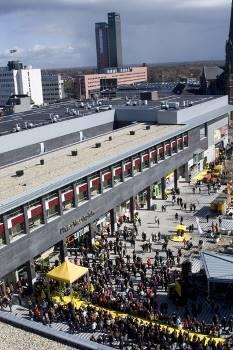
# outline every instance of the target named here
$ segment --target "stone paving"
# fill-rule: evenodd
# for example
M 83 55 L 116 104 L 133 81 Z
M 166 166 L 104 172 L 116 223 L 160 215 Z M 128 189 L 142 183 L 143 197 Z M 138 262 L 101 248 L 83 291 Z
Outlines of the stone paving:
M 175 227 L 179 222 L 175 220 L 175 213 L 183 217 L 183 223 L 187 226 L 194 224 L 194 232 L 192 235 L 193 249 L 189 251 L 182 249 L 183 256 L 181 261 L 191 256 L 193 262 L 192 271 L 199 271 L 200 261 L 199 254 L 195 254 L 199 240 L 203 239 L 203 250 L 219 250 L 223 244 L 230 244 L 232 240 L 231 236 L 222 238 L 219 244 L 215 244 L 207 236 L 205 231 L 214 223 L 218 223 L 218 218 L 211 213 L 210 206 L 211 201 L 219 194 L 211 192 L 209 196 L 206 185 L 201 185 L 201 192 L 197 189 L 195 195 L 193 192 L 193 183 L 189 184 L 184 181 L 180 181 L 179 186 L 181 192 L 180 196 L 187 205 L 187 210 L 181 210 L 178 204 L 172 205 L 171 196 L 165 201 L 161 200 L 151 201 L 158 206 L 156 210 L 137 210 L 141 219 L 142 224 L 138 228 L 138 234 L 136 244 L 136 253 L 141 255 L 144 260 L 154 257 L 157 250 L 165 257 L 165 253 L 161 251 L 163 239 L 152 244 L 152 253 L 143 253 L 142 248 L 143 243 L 141 237 L 142 232 L 146 232 L 148 240 L 153 233 L 161 231 L 162 237 L 174 233 Z M 168 312 L 177 312 L 183 316 L 184 309 L 176 306 L 167 298 L 167 293 L 163 290 L 159 290 L 157 299 L 159 304 L 166 301 L 169 307 Z M 200 298 L 203 306 L 201 314 L 199 315 L 199 319 L 204 321 L 210 323 L 214 312 L 204 298 Z M 233 313 L 231 305 L 218 304 L 220 317 L 228 317 Z M 18 305 L 13 305 L 13 311 L 17 317 L 28 317 L 28 312 L 26 308 Z M 176 243 L 169 240 L 168 248 L 172 249 L 176 257 L 178 247 L 183 247 L 183 243 Z M 226 220 L 222 218 L 222 227 L 233 230 L 233 220 Z M 68 326 L 60 323 L 55 323 L 51 326 L 62 331 L 68 331 Z M 85 339 L 89 339 L 92 334 L 88 332 L 83 333 L 79 333 L 78 336 Z M 200 225 L 204 233 L 201 236 L 198 232 L 197 227 L 196 218 L 199 218 Z M 195 204 L 197 208 L 195 212 L 189 210 L 191 204 Z M 132 249 L 127 242 L 127 253 L 132 254 Z M 160 225 L 155 224 L 155 216 L 159 216 Z M 161 205 L 166 205 L 166 212 L 162 212 Z M 206 218 L 207 213 L 210 218 L 208 224 Z M 188 305 L 190 308 L 191 299 Z

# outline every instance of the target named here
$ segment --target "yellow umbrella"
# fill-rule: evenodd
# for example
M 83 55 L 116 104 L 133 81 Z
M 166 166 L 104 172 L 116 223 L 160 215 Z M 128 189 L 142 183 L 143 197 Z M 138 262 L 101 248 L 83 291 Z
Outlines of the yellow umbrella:
M 176 231 L 186 231 L 186 225 L 185 225 L 180 224 L 176 226 Z

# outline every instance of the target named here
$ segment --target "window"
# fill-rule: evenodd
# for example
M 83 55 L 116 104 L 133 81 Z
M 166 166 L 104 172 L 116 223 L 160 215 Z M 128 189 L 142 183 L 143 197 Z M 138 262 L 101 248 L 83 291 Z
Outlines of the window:
M 123 167 L 124 169 L 124 178 L 127 178 L 132 177 L 132 163 L 130 158 L 129 158 L 125 160 L 124 163 Z
M 21 209 L 19 209 L 15 211 L 10 213 L 7 217 L 7 226 L 8 224 L 10 242 L 12 242 L 23 236 L 25 233 L 25 224 L 24 215 Z
M 85 182 L 83 182 L 77 185 L 76 190 L 76 191 L 78 195 L 78 203 L 83 202 L 88 200 L 88 188 L 87 181 Z
M 157 162 L 157 151 L 155 147 L 154 149 L 150 150 L 150 158 L 151 164 L 156 164 Z
M 133 170 L 134 174 L 140 173 L 141 171 L 141 159 L 140 154 L 138 154 L 134 156 L 133 161 Z
M 32 230 L 36 229 L 37 228 L 42 224 L 43 224 L 43 213 L 42 204 L 40 200 L 36 200 L 36 201 L 31 202 L 28 208 L 27 209 L 27 213 L 29 224 L 29 229 Z
M 62 201 L 63 211 L 66 211 L 71 209 L 74 208 L 74 192 L 72 186 L 70 186 L 62 190 L 61 197 L 62 195 Z
M 116 184 L 122 182 L 122 168 L 121 163 L 117 163 L 119 164 L 114 165 L 113 173 L 114 177 L 114 183 Z
M 205 124 L 201 126 L 200 129 L 200 139 L 202 139 L 206 137 L 207 137 L 207 124 Z
M 103 188 L 104 190 L 112 187 L 112 175 L 111 168 L 107 168 L 102 171 L 102 180 Z
M 5 229 L 3 221 L 3 218 L 0 217 L 0 247 L 2 247 L 5 243 Z
M 160 161 L 164 160 L 164 149 L 163 145 L 159 145 L 158 147 L 157 145 L 157 157 L 158 161 Z
M 150 153 L 146 152 L 142 154 L 142 169 L 144 169 L 149 168 L 150 164 L 149 163 L 149 154 Z
M 50 195 L 46 198 L 45 203 L 47 218 L 49 219 L 56 216 L 60 215 L 59 200 L 58 193 L 56 192 Z
M 171 157 L 171 150 L 170 143 L 166 142 L 165 147 L 165 158 L 169 157 L 170 155 Z
M 100 194 L 101 190 L 100 183 L 100 178 L 99 173 L 96 173 L 92 175 L 90 179 L 90 189 L 91 197 L 93 197 L 99 194 Z
M 178 136 L 177 141 L 177 150 L 179 151 L 183 150 L 183 138 L 180 136 Z

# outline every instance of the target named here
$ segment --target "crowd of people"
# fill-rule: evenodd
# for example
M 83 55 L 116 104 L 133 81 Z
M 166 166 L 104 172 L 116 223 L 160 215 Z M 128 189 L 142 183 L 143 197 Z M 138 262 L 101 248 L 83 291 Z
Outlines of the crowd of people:
M 218 312 L 213 312 L 213 318 L 210 324 L 200 320 L 202 312 L 202 303 L 193 300 L 190 304 L 186 303 L 182 312 L 175 312 L 169 309 L 169 304 L 163 301 L 159 303 L 157 296 L 159 292 L 167 293 L 171 284 L 181 277 L 181 259 L 184 254 L 184 250 L 193 247 L 186 243 L 181 247 L 177 247 L 176 251 L 169 248 L 168 237 L 159 231 L 148 235 L 145 231 L 140 232 L 142 220 L 136 211 L 134 222 L 129 224 L 129 218 L 126 214 L 118 221 L 117 232 L 111 233 L 108 225 L 106 232 L 101 232 L 97 244 L 90 251 L 88 246 L 80 245 L 79 256 L 74 257 L 74 263 L 87 267 L 89 271 L 89 279 L 84 278 L 73 284 L 72 293 L 85 302 L 81 307 L 77 308 L 70 303 L 66 305 L 55 304 L 49 297 L 46 279 L 41 275 L 35 284 L 33 294 L 28 300 L 29 317 L 50 327 L 55 322 L 67 323 L 70 333 L 93 332 L 90 340 L 127 350 L 193 350 L 218 350 L 231 349 L 228 342 L 223 343 L 212 340 L 200 339 L 198 333 L 211 337 L 220 337 L 223 332 L 231 333 L 233 329 L 233 315 L 228 319 L 220 319 Z M 184 225 L 183 213 L 187 210 L 196 211 L 196 205 L 192 203 L 189 207 L 180 195 L 180 192 L 172 191 L 171 204 L 178 206 L 174 219 Z M 14 287 L 7 286 L 6 297 L 10 306 Z M 25 289 L 25 285 L 19 284 L 17 293 L 20 303 Z M 58 283 L 50 280 L 50 293 L 58 289 Z M 154 221 L 159 230 L 160 224 L 159 215 L 157 210 Z M 6 299 L 0 298 L 0 307 L 6 307 Z M 140 241 L 141 251 L 136 250 L 136 241 Z M 168 210 L 167 205 L 162 205 L 162 214 Z M 71 287 L 67 286 L 63 294 L 68 295 Z M 143 253 L 149 253 L 154 255 L 145 259 Z M 193 232 L 194 228 L 193 224 L 188 227 L 189 232 Z M 197 333 L 191 338 L 189 332 Z M 119 316 L 126 313 L 127 317 Z M 113 315 L 114 310 L 118 316 Z M 99 332 L 97 337 L 95 331 Z

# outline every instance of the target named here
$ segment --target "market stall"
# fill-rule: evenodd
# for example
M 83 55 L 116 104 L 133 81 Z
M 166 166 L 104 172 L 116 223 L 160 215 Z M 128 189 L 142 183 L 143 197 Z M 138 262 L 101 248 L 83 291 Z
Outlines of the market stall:
M 52 270 L 47 273 L 47 277 L 54 280 L 65 283 L 70 284 L 70 285 L 85 275 L 87 275 L 87 279 L 89 277 L 88 274 L 89 270 L 85 267 L 76 265 L 68 261 L 65 261 L 60 265 L 56 267 Z

